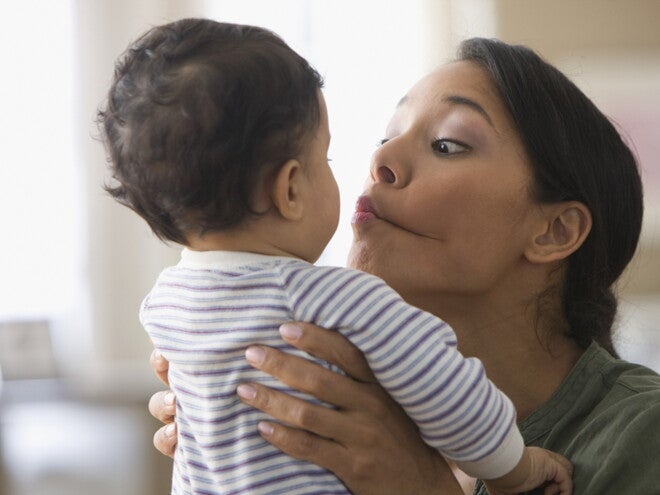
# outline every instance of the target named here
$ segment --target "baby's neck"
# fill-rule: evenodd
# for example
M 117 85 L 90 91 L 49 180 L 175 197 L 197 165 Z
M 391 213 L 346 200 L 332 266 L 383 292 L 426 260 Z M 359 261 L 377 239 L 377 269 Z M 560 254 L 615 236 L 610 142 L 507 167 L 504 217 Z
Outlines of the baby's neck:
M 196 235 L 188 235 L 186 247 L 192 250 L 199 251 L 238 251 L 255 253 L 274 256 L 299 257 L 287 249 L 267 239 L 263 239 L 251 232 L 242 231 L 220 232 L 215 231 L 206 233 L 202 236 Z
M 256 242 L 256 240 L 251 240 L 240 238 L 228 237 L 219 233 L 212 233 L 199 237 L 188 237 L 188 242 L 186 246 L 194 251 L 241 251 L 249 253 L 254 253 L 263 254 L 271 256 L 284 256 L 292 258 L 299 258 L 296 255 L 274 244 L 267 242 Z

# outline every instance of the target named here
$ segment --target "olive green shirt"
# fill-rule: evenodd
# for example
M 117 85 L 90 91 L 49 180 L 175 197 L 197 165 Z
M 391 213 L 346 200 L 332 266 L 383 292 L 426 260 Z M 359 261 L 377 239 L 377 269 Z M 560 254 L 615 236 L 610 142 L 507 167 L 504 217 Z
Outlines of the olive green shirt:
M 574 465 L 574 495 L 643 495 L 660 494 L 660 376 L 648 368 L 616 359 L 596 344 L 592 344 L 550 400 L 519 424 L 526 445 L 542 447 L 565 455 Z M 487 493 L 482 484 L 478 483 L 473 494 L 483 495 Z

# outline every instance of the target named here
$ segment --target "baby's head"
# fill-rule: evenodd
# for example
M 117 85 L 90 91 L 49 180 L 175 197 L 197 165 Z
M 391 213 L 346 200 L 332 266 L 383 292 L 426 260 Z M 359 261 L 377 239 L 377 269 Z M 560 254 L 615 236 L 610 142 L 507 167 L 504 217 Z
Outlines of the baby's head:
M 276 172 L 284 163 L 302 155 L 318 129 L 322 118 L 321 77 L 308 63 L 275 34 L 262 28 L 221 23 L 202 19 L 185 19 L 151 29 L 130 46 L 117 63 L 106 106 L 99 114 L 100 127 L 109 156 L 112 174 L 117 183 L 106 189 L 121 203 L 131 208 L 144 218 L 159 238 L 185 244 L 188 236 L 231 230 L 261 212 L 255 209 L 254 195 L 260 181 Z

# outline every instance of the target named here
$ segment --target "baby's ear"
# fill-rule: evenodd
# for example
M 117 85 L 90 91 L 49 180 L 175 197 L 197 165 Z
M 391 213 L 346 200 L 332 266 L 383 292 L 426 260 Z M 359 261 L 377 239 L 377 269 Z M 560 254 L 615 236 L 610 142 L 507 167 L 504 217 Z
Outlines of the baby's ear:
M 303 186 L 301 165 L 298 160 L 292 159 L 284 163 L 275 174 L 272 184 L 270 194 L 273 205 L 284 219 L 293 221 L 297 221 L 301 219 L 303 215 L 303 206 L 301 191 Z
M 541 206 L 542 212 L 539 227 L 524 253 L 526 258 L 533 263 L 546 263 L 565 259 L 578 249 L 584 242 L 592 227 L 592 218 L 589 209 L 582 203 L 575 201 L 570 201 Z

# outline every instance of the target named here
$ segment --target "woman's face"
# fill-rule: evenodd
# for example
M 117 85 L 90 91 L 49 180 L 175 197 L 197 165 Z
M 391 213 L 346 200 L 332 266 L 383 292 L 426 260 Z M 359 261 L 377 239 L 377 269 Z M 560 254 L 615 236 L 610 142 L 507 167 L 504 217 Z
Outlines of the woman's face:
M 411 302 L 430 310 L 427 303 L 439 296 L 477 297 L 508 288 L 524 258 L 522 253 L 529 236 L 535 209 L 530 196 L 531 171 L 523 146 L 510 118 L 486 72 L 471 62 L 458 62 L 444 66 L 419 81 L 399 103 L 385 133 L 383 143 L 373 156 L 364 194 L 358 201 L 353 221 L 354 238 L 348 265 L 379 275 Z

